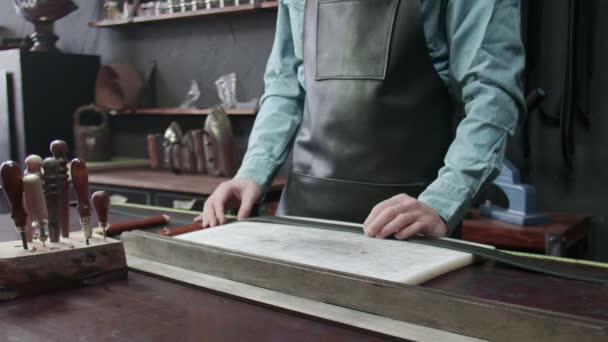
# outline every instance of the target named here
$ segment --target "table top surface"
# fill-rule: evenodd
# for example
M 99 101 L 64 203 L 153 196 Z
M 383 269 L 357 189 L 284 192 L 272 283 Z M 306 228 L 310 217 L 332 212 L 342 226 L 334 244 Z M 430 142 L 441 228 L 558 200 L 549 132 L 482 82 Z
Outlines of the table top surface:
M 195 340 L 242 340 L 244 335 L 249 340 L 382 340 L 388 337 L 297 314 L 205 290 L 198 289 L 136 273 L 130 271 L 128 280 L 111 282 L 102 285 L 59 291 L 0 304 L 0 340 L 8 340 L 12 335 L 28 340 L 71 341 L 93 336 L 102 340 L 118 337 L 124 340 L 162 340 L 177 337 Z M 608 286 L 552 277 L 485 262 L 454 271 L 420 285 L 424 287 L 449 293 L 553 311 L 608 321 Z M 115 207 L 109 218 L 112 223 L 143 216 L 159 214 L 157 210 Z M 0 215 L 0 240 L 11 240 L 16 238 L 7 215 Z M 173 218 L 171 226 L 179 226 L 192 220 L 193 215 L 170 213 Z M 72 210 L 72 227 L 77 230 L 76 210 Z M 156 231 L 163 227 L 150 229 Z M 77 331 L 69 330 L 76 327 Z

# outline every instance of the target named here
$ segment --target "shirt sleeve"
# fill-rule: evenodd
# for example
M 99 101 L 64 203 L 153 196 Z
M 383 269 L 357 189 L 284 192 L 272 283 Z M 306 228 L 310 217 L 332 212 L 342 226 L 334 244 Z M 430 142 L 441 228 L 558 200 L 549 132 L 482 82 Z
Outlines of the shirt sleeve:
M 521 79 L 525 61 L 520 29 L 521 19 L 519 0 L 486 0 L 482 1 L 448 0 L 446 6 L 446 31 L 450 54 L 450 77 L 454 91 L 464 105 L 465 116 L 457 128 L 455 138 L 445 157 L 445 166 L 439 170 L 437 179 L 419 196 L 419 200 L 433 207 L 446 222 L 450 231 L 456 227 L 467 212 L 474 197 L 484 185 L 492 181 L 500 171 L 509 134 L 514 134 L 517 124 L 518 114 L 525 109 Z
M 279 167 L 285 162 L 289 151 L 289 146 L 302 119 L 304 98 L 305 93 L 298 79 L 298 70 L 302 63 L 301 58 L 296 57 L 294 50 L 294 42 L 290 19 L 290 10 L 283 1 L 279 1 L 275 38 L 264 76 L 265 91 L 261 99 L 260 108 L 249 138 L 248 148 L 236 177 L 249 179 L 253 181 L 265 191 Z

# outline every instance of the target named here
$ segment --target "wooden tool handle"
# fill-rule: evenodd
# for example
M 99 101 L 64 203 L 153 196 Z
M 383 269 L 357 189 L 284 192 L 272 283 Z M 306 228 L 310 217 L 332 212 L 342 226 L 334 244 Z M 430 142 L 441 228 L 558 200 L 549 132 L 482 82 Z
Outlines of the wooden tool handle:
M 41 171 L 43 160 L 40 156 L 36 155 L 29 155 L 25 160 L 26 170 L 26 174 L 35 174 L 40 176 L 41 175 Z
M 108 221 L 108 213 L 110 205 L 110 197 L 108 193 L 104 191 L 96 191 L 92 196 L 91 200 L 97 214 L 98 219 L 101 225 L 105 225 Z
M 197 223 L 192 224 L 176 228 L 166 228 L 162 229 L 159 233 L 160 235 L 169 236 L 173 236 L 187 233 L 195 231 L 202 230 L 203 228 L 201 224 Z
M 59 180 L 59 196 L 58 219 L 61 231 L 61 235 L 64 237 L 69 237 L 69 190 L 67 161 L 67 156 L 68 146 L 66 142 L 62 140 L 54 140 L 50 145 L 50 150 L 53 156 L 59 163 L 59 172 L 58 176 Z
M 166 215 L 160 215 L 143 219 L 127 221 L 124 222 L 112 223 L 106 231 L 107 236 L 112 236 L 120 234 L 123 232 L 139 229 L 150 227 L 160 226 L 165 225 L 170 221 L 170 217 Z
M 42 222 L 48 218 L 48 213 L 45 198 L 43 191 L 42 182 L 39 176 L 34 174 L 28 174 L 23 179 L 24 192 L 29 214 L 33 221 Z
M 86 164 L 85 162 L 77 158 L 74 158 L 71 163 L 71 175 L 74 189 L 78 202 L 78 211 L 81 218 L 91 216 L 91 208 L 88 193 L 88 174 Z
M 54 140 L 50 145 L 50 150 L 54 158 L 67 163 L 67 144 L 65 141 L 59 140 Z
M 27 215 L 23 203 L 23 185 L 22 181 L 23 177 L 22 172 L 18 164 L 12 161 L 6 161 L 0 167 L 0 172 L 3 185 L 4 188 L 12 209 L 12 213 L 11 217 L 14 221 L 16 227 L 20 228 L 26 226 L 27 222 Z

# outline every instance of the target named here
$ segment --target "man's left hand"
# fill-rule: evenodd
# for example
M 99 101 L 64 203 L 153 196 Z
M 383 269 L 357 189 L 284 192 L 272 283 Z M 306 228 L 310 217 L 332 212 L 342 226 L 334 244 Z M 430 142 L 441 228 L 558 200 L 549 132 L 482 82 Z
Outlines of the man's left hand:
M 376 205 L 364 223 L 364 231 L 367 236 L 378 238 L 385 238 L 394 234 L 395 238 L 400 240 L 407 239 L 415 235 L 420 234 L 430 237 L 441 237 L 446 235 L 448 230 L 447 225 L 433 208 L 421 202 L 414 198 L 404 194 L 399 194 Z

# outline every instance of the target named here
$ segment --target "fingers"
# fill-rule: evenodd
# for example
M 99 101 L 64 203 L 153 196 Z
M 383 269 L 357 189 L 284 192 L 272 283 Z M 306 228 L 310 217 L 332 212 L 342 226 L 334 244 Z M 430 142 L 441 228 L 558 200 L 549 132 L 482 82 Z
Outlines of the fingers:
M 195 218 L 194 217 L 194 222 L 197 223 L 198 223 L 202 224 L 203 220 L 203 214 L 200 214 L 200 215 Z
M 370 237 L 379 237 L 378 234 L 383 228 L 401 214 L 409 213 L 416 208 L 416 200 L 406 195 L 399 195 L 381 203 L 372 210 L 373 213 L 376 210 L 375 214 L 371 214 L 367 221 L 368 223 L 364 225 L 365 234 Z M 377 212 L 378 207 L 380 211 Z
M 400 199 L 403 199 L 402 195 L 407 197 L 408 196 L 403 194 L 401 195 L 397 195 L 376 205 L 366 219 L 364 223 L 364 226 L 366 226 L 370 223 L 385 209 L 398 203 L 399 203 Z
M 212 227 L 217 225 L 217 220 L 215 216 L 215 211 L 213 206 L 211 202 L 212 202 L 213 198 L 209 198 L 205 203 L 202 216 L 203 216 L 203 228 L 205 228 Z
M 384 209 L 378 214 L 376 216 L 368 225 L 364 225 L 364 230 L 366 235 L 370 237 L 377 237 L 378 233 L 390 222 L 396 218 L 403 210 L 400 204 L 395 205 L 391 206 Z
M 258 198 L 261 197 L 261 190 L 254 182 L 243 179 L 239 179 L 226 182 L 221 184 L 208 199 L 205 203 L 203 213 L 195 219 L 195 222 L 202 222 L 203 228 L 212 227 L 225 224 L 226 220 L 225 210 L 228 208 L 235 208 L 239 205 L 238 219 L 242 219 L 251 215 L 251 212 Z
M 240 220 L 244 219 L 250 216 L 256 200 L 258 199 L 256 198 L 255 198 L 254 194 L 250 193 L 247 193 L 243 195 L 243 196 L 239 210 L 237 215 L 237 219 Z
M 417 221 L 403 229 L 395 234 L 395 238 L 399 240 L 409 239 L 410 238 L 420 233 L 424 230 L 425 224 L 425 223 L 418 221 Z
M 218 225 L 222 225 L 225 224 L 226 220 L 225 213 L 225 204 L 228 199 L 228 194 L 224 194 L 224 195 L 218 198 L 211 203 L 213 207 L 213 210 L 215 214 L 215 217 L 218 223 Z
M 378 238 L 383 239 L 402 230 L 407 227 L 414 223 L 416 218 L 416 215 L 409 213 L 402 213 L 397 215 L 394 219 L 387 224 L 377 233 L 375 237 Z

